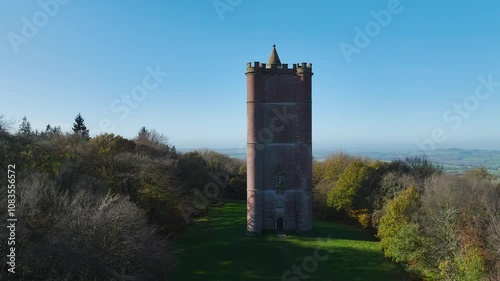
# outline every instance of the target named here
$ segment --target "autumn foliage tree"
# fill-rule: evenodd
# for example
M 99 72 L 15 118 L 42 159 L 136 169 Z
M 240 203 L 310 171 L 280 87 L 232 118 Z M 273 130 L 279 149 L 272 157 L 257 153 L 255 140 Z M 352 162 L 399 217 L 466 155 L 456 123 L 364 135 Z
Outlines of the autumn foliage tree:
M 348 217 L 355 219 L 362 227 L 371 227 L 378 238 L 386 256 L 403 265 L 416 279 L 435 280 L 500 280 L 500 252 L 498 246 L 500 242 L 500 190 L 497 178 L 490 174 L 483 168 L 468 171 L 462 176 L 445 174 L 441 166 L 433 163 L 424 156 L 409 157 L 388 162 L 374 161 L 337 152 L 323 161 L 314 161 L 313 172 L 313 192 L 315 215 L 330 219 L 336 219 Z
M 6 173 L 7 164 L 16 163 L 16 175 L 22 175 L 19 185 L 19 230 L 16 238 L 20 242 L 19 249 L 24 280 L 167 280 L 176 263 L 167 241 L 174 233 L 186 227 L 185 216 L 178 208 L 181 202 L 193 202 L 193 189 L 200 189 L 202 193 L 206 184 L 216 181 L 210 172 L 217 172 L 222 175 L 234 173 L 238 174 L 241 162 L 212 151 L 178 153 L 164 135 L 152 130 L 142 128 L 136 138 L 130 140 L 120 136 L 106 133 L 93 137 L 89 136 L 83 118 L 80 114 L 76 118 L 72 133 L 65 133 L 58 127 L 48 126 L 42 131 L 33 130 L 25 118 L 15 135 L 8 132 L 9 124 L 0 117 L 0 171 Z M 6 252 L 6 243 L 1 243 L 0 252 Z M 244 186 L 244 179 L 240 177 L 235 183 Z M 0 201 L 6 201 L 6 193 L 0 193 Z M 5 272 L 0 270 L 0 281 L 6 278 Z M 5 215 L 6 209 L 0 209 L 0 217 Z M 227 178 L 226 182 L 230 183 L 232 178 Z M 191 212 L 188 216 L 197 215 Z
M 418 209 L 419 205 L 419 195 L 415 187 L 411 186 L 405 190 L 398 196 L 387 203 L 385 215 L 380 220 L 377 236 L 381 239 L 381 244 L 387 256 L 392 258 L 396 261 L 401 262 L 409 262 L 413 263 L 417 262 L 425 252 L 422 246 L 422 239 L 419 235 L 419 225 L 414 222 L 412 216 Z
M 359 190 L 362 188 L 368 177 L 369 170 L 367 165 L 360 160 L 356 160 L 348 165 L 345 169 L 340 175 L 337 181 L 335 187 L 328 194 L 328 204 L 337 209 L 338 210 L 345 208 L 351 207 L 354 199 Z

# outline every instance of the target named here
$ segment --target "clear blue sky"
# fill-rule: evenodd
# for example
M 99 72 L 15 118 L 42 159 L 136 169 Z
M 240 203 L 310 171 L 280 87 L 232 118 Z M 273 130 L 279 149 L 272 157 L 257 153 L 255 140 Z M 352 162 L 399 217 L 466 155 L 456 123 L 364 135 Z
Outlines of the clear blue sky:
M 102 120 L 109 122 L 113 133 L 132 138 L 142 126 L 162 132 L 178 147 L 242 147 L 246 139 L 246 62 L 267 61 L 272 44 L 276 44 L 283 63 L 311 62 L 313 66 L 313 140 L 316 147 L 398 147 L 419 148 L 415 142 L 431 138 L 434 131 L 436 147 L 452 147 L 500 149 L 500 85 L 494 81 L 491 94 L 479 81 L 478 76 L 500 82 L 500 1 L 409 1 L 308 1 L 222 0 L 218 1 L 106 0 L 69 1 L 65 4 L 49 5 L 47 13 L 40 3 L 52 3 L 56 0 L 28 1 L 2 0 L 0 4 L 0 113 L 19 122 L 25 114 L 34 128 L 43 129 L 47 124 L 58 125 L 68 132 L 77 113 L 81 112 L 92 134 L 99 134 Z M 130 96 L 134 87 L 141 86 L 150 69 L 159 66 L 162 73 L 161 84 L 149 79 L 147 95 L 125 108 L 121 96 Z M 357 27 L 370 39 L 369 44 L 355 41 Z M 392 15 L 390 20 L 381 16 L 381 23 L 372 24 L 381 10 Z M 341 47 L 358 48 L 347 60 Z M 467 107 L 459 114 L 453 106 L 465 103 Z M 478 86 L 481 100 L 474 93 Z

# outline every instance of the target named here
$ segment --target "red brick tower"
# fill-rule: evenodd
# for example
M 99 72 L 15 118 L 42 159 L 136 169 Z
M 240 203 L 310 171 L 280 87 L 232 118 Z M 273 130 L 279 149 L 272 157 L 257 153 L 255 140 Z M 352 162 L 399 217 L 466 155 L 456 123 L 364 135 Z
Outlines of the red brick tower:
M 311 122 L 312 65 L 307 63 L 295 64 L 290 68 L 285 64 L 281 63 L 274 45 L 268 63 L 248 63 L 246 68 L 247 84 L 247 233 L 258 233 L 268 230 L 279 232 L 293 231 L 298 232 L 307 232 L 312 230 L 312 169 Z

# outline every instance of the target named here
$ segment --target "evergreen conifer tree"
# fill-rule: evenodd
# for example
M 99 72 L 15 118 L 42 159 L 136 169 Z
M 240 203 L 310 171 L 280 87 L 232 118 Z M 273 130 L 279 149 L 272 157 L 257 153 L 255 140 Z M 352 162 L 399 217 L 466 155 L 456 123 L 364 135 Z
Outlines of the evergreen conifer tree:
M 84 122 L 85 121 L 81 114 L 79 113 L 76 117 L 73 126 L 72 130 L 73 130 L 75 134 L 78 134 L 87 139 L 89 139 L 90 138 L 89 133 L 89 131 L 86 126 Z

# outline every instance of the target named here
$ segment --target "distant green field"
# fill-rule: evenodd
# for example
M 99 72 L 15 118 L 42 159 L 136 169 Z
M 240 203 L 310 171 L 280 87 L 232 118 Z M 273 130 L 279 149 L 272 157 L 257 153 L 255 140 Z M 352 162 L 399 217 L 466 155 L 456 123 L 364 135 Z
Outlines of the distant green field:
M 261 235 L 253 237 L 246 236 L 246 201 L 232 201 L 226 203 L 224 207 L 211 209 L 208 217 L 195 221 L 179 239 L 173 241 L 179 264 L 179 268 L 174 280 L 234 281 L 245 280 L 284 280 L 297 281 L 301 280 L 326 281 L 365 280 L 410 280 L 398 266 L 384 258 L 378 242 L 374 241 L 371 235 L 367 232 L 352 226 L 321 221 L 314 221 L 314 235 L 309 237 L 292 235 L 280 238 L 274 235 Z M 293 274 L 293 266 L 300 267 L 300 274 Z M 291 271 L 288 275 L 283 276 L 287 271 Z
M 439 149 L 427 151 L 400 153 L 390 153 L 392 152 L 378 153 L 374 152 L 370 153 L 360 153 L 360 155 L 384 161 L 391 161 L 395 159 L 401 159 L 407 156 L 417 156 L 426 155 L 431 162 L 443 165 L 444 171 L 454 174 L 461 174 L 468 170 L 483 167 L 487 169 L 489 173 L 500 176 L 500 151 L 491 150 L 465 149 L 451 148 L 449 149 Z
M 377 152 L 376 149 L 368 151 L 359 150 L 343 151 L 349 153 L 374 159 L 384 161 L 392 161 L 396 159 L 403 159 L 409 156 L 419 156 L 426 155 L 431 162 L 443 165 L 444 171 L 454 174 L 461 174 L 468 170 L 483 167 L 487 168 L 489 173 L 500 176 L 500 151 L 495 150 L 465 149 L 452 148 L 448 149 L 441 149 L 422 151 Z M 313 155 L 316 160 L 321 161 L 325 159 L 331 154 L 341 150 L 335 149 L 313 149 Z M 229 156 L 241 159 L 246 159 L 246 150 L 238 149 L 219 149 L 218 152 L 226 154 Z

